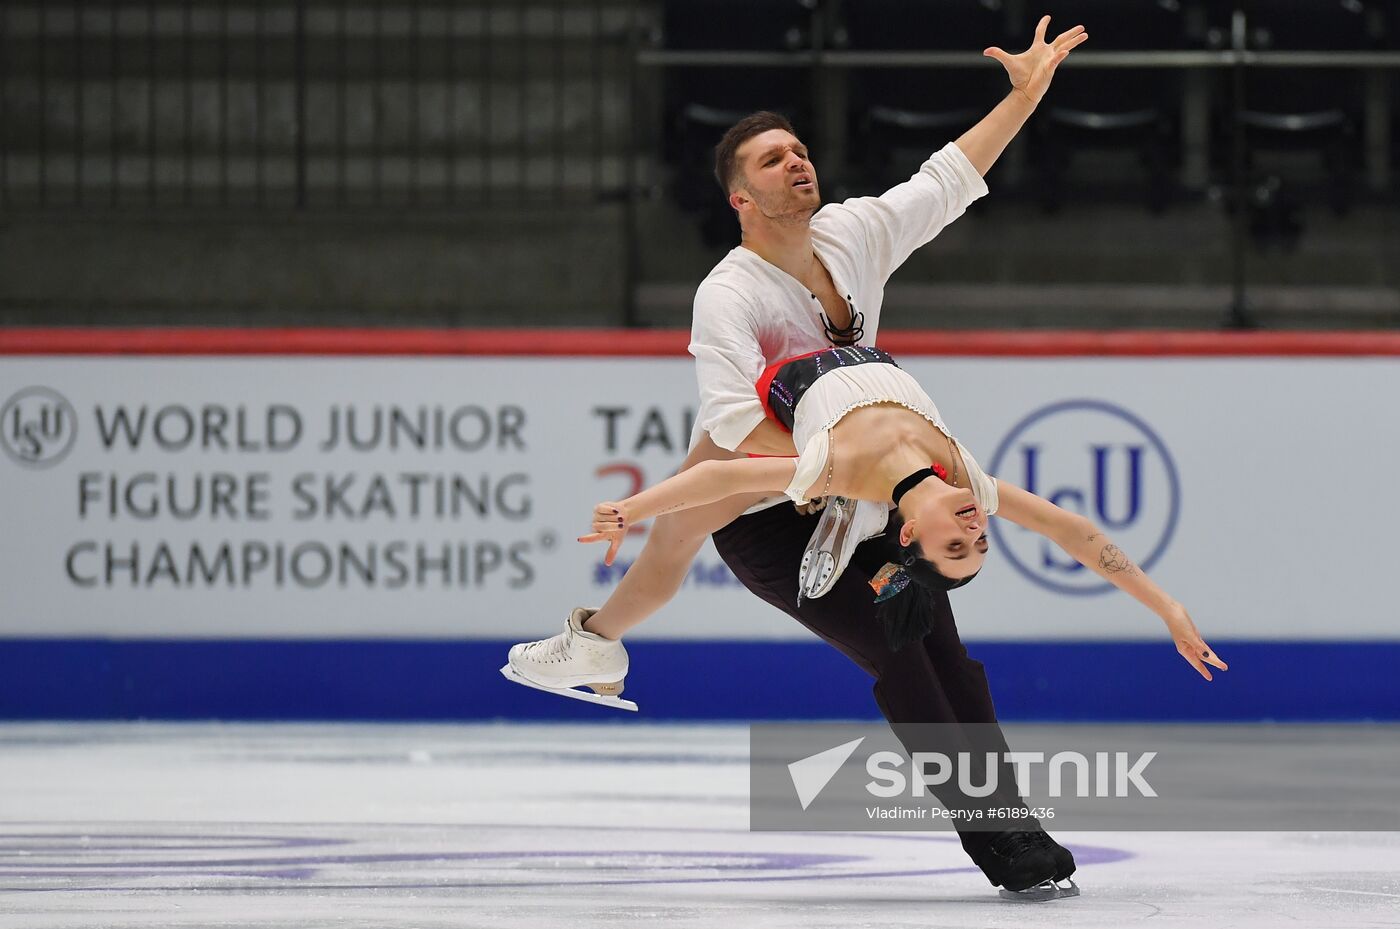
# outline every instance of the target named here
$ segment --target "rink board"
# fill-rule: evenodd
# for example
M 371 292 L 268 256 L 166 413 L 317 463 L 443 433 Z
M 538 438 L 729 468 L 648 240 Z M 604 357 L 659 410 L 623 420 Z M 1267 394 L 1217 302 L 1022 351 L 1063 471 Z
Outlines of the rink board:
M 0 538 L 0 652 L 7 680 L 0 716 L 466 717 L 568 715 L 577 709 L 490 679 L 509 642 L 552 634 L 569 606 L 601 602 L 644 540 L 631 538 L 612 570 L 600 563 L 601 549 L 573 543 L 596 500 L 619 498 L 672 472 L 684 454 L 695 416 L 694 376 L 683 333 L 371 333 L 10 333 L 0 334 L 0 512 L 8 529 Z M 1207 637 L 1238 669 L 1209 688 L 1181 665 L 1154 616 L 1032 535 L 994 520 L 993 555 L 978 582 L 955 596 L 961 631 L 988 665 L 1002 712 L 1017 718 L 1396 718 L 1397 687 L 1363 668 L 1394 666 L 1400 635 L 1387 594 L 1400 492 L 1389 472 L 1400 453 L 1400 433 L 1382 412 L 1400 384 L 1400 343 L 1391 335 L 1014 336 L 885 334 L 880 340 L 929 391 L 953 430 L 988 471 L 1087 514 L 1191 611 Z M 868 716 L 868 684 L 857 676 L 815 699 L 805 670 L 843 662 L 797 625 L 746 592 L 707 545 L 678 598 L 628 639 L 637 663 L 628 694 L 654 672 L 650 708 L 664 718 Z

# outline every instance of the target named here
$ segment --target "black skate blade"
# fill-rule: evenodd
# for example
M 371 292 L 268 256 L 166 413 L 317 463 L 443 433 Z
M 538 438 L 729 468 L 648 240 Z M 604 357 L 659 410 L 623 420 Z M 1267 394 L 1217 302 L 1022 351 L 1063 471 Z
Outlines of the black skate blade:
M 1080 890 L 1073 880 L 1068 878 L 1062 883 L 1048 880 L 1022 891 L 1011 891 L 999 888 L 998 894 L 1001 899 L 1011 902 L 1026 903 L 1037 903 L 1080 896 Z
M 638 709 L 637 703 L 614 696 L 606 696 L 587 691 L 568 688 L 554 688 L 538 684 L 520 675 L 509 663 L 500 669 L 501 674 L 508 680 L 526 687 L 561 696 L 637 713 Z

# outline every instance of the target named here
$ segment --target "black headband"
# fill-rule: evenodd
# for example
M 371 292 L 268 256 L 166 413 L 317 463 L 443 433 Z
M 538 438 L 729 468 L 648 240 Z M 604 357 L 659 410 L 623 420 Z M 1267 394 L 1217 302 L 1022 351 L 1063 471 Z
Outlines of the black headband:
M 915 486 L 930 477 L 937 476 L 931 468 L 923 468 L 911 474 L 899 482 L 893 490 L 892 499 L 897 508 L 903 496 Z

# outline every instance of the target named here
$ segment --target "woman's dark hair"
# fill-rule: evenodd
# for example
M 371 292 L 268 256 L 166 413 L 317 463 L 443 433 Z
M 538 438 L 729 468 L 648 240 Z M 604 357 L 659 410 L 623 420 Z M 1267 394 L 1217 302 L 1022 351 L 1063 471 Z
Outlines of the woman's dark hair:
M 897 651 L 909 642 L 921 639 L 930 631 L 935 603 L 934 593 L 950 591 L 968 584 L 979 572 L 963 578 L 951 578 L 944 575 L 926 558 L 917 539 L 906 546 L 899 543 L 899 535 L 906 520 L 896 509 L 894 518 L 886 532 L 887 560 L 901 567 L 913 581 L 901 592 L 877 604 L 876 613 L 882 624 L 890 649 Z

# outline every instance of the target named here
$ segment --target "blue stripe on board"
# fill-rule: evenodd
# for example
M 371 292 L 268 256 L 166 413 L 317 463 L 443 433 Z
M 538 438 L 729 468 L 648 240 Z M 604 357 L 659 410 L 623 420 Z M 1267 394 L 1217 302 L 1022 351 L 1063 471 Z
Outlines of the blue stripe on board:
M 509 644 L 503 641 L 218 641 L 0 639 L 0 719 L 290 719 L 459 720 L 492 719 L 619 721 L 640 718 L 512 685 L 497 674 Z M 1233 667 L 1210 685 L 1197 677 L 1166 642 L 990 642 L 969 644 L 969 653 L 985 663 L 1000 716 L 1007 720 L 1400 720 L 1400 641 L 1340 642 L 1214 642 Z M 859 719 L 876 717 L 870 680 L 825 644 L 810 642 L 637 642 L 628 644 L 633 663 L 626 688 L 646 719 Z

